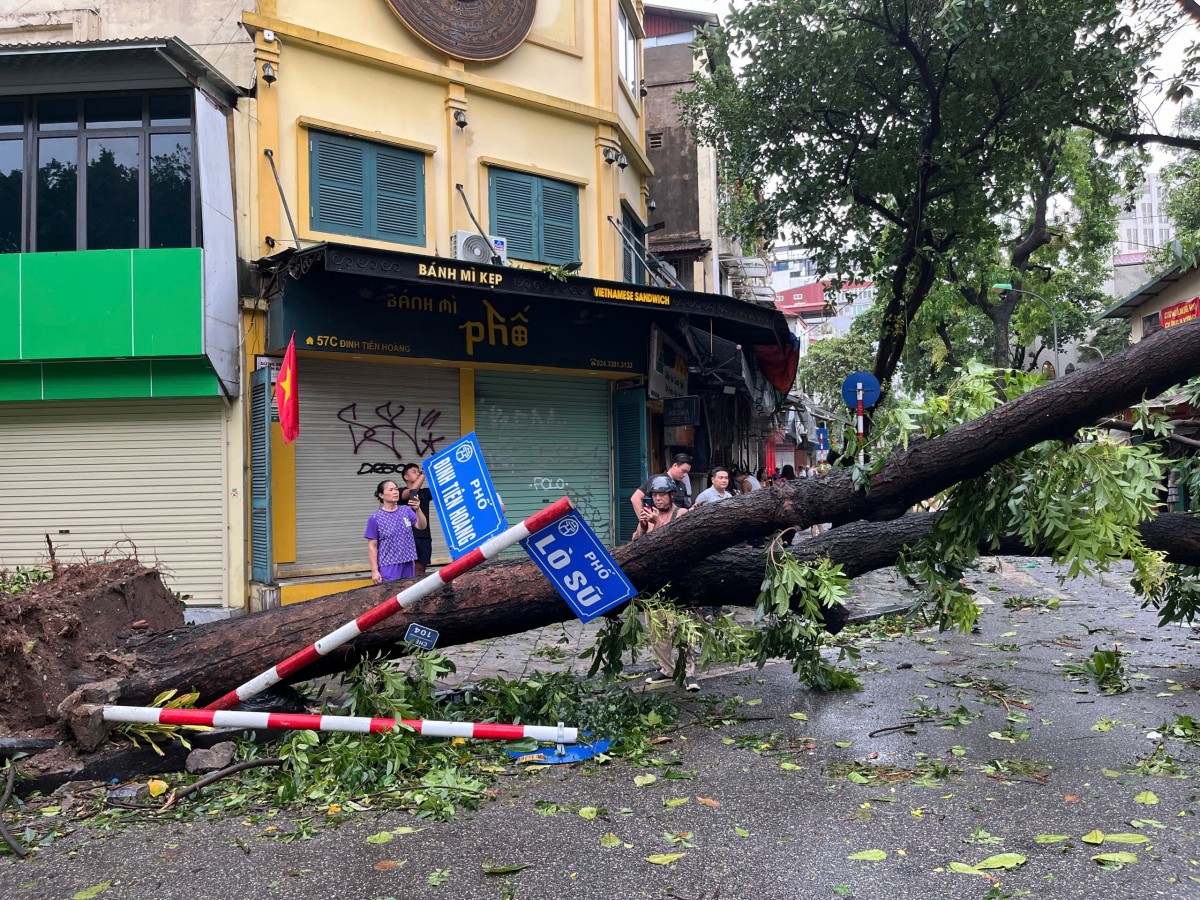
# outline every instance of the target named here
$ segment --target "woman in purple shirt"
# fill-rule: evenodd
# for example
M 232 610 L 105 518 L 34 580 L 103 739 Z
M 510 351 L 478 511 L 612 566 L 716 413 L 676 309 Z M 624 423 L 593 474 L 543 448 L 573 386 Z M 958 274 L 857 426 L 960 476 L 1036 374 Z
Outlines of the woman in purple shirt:
M 368 542 L 368 552 L 374 583 L 414 577 L 417 554 L 413 533 L 413 529 L 426 529 L 429 523 L 420 508 L 420 498 L 414 494 L 405 506 L 399 504 L 400 490 L 396 482 L 387 480 L 378 484 L 375 495 L 382 506 L 369 517 L 364 535 Z

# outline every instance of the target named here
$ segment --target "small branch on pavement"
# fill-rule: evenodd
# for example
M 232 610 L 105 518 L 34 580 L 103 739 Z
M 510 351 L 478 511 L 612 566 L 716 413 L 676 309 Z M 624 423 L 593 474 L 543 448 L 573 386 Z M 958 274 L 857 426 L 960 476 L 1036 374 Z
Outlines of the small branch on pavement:
M 19 858 L 27 859 L 31 852 L 26 848 L 9 833 L 1 818 L 0 820 L 0 834 L 8 845 Z M 16 770 L 15 764 L 11 759 L 8 764 L 8 770 L 5 787 L 2 798 L 0 798 L 0 816 L 6 807 L 11 796 L 15 780 Z
M 246 760 L 213 773 L 172 793 L 167 802 L 160 807 L 158 811 L 165 811 L 171 808 L 177 801 L 226 777 L 252 768 L 282 765 L 283 759 L 273 757 L 260 759 Z

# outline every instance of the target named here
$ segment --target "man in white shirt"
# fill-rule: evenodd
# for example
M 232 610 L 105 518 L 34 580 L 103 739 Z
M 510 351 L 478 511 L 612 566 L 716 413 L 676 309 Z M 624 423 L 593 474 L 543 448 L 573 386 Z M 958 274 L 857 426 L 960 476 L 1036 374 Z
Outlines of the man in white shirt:
M 729 469 L 719 465 L 710 472 L 711 486 L 700 494 L 695 500 L 693 505 L 698 506 L 727 499 L 733 496 L 728 490 L 730 475 Z

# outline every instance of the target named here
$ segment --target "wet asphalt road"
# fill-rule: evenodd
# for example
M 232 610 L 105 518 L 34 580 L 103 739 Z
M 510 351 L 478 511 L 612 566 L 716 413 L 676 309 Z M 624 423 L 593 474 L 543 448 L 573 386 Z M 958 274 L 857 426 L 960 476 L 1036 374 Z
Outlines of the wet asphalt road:
M 1200 793 L 1200 745 L 1168 741 L 1171 775 L 1144 774 L 1157 744 L 1145 735 L 1181 714 L 1200 718 L 1197 641 L 1191 628 L 1160 629 L 1116 577 L 1059 586 L 1049 563 L 1013 560 L 973 576 L 984 602 L 979 634 L 923 634 L 867 642 L 861 661 L 865 691 L 821 695 L 800 686 L 784 664 L 709 676 L 699 697 L 679 695 L 685 717 L 650 761 L 518 770 L 500 779 L 495 800 L 448 823 L 424 824 L 402 813 L 366 814 L 295 844 L 272 840 L 265 821 L 246 825 L 238 818 L 145 823 L 107 834 L 83 828 L 42 850 L 29 862 L 0 859 L 0 898 L 69 898 L 108 882 L 99 898 L 464 898 L 470 900 L 566 900 L 609 897 L 699 900 L 769 900 L 773 898 L 1200 897 L 1200 847 L 1196 840 Z M 1062 667 L 1115 644 L 1128 653 L 1129 693 L 1106 696 L 1090 681 L 1067 680 Z M 985 875 L 952 872 L 951 863 L 973 864 L 998 854 L 1020 854 L 1024 864 Z M 1141 834 L 1144 843 L 1085 844 L 1080 838 L 1096 829 L 1106 834 Z M 733 712 L 723 724 L 695 724 L 697 715 L 733 698 Z M 1093 855 L 1132 852 L 1137 860 L 1112 871 L 1099 865 Z M 1005 608 L 1012 596 L 1061 599 L 1057 607 Z M 367 838 L 404 827 L 420 829 L 377 844 Z M 526 866 L 508 875 L 485 875 L 485 865 Z M 883 851 L 879 861 L 847 859 L 863 851 Z M 664 865 L 646 861 L 657 854 L 684 854 Z M 1061 842 L 1039 843 L 1038 835 L 1066 835 Z M 593 820 L 578 814 L 590 806 L 600 810 Z M 871 733 L 910 721 L 912 728 Z M 656 776 L 639 787 L 635 776 Z

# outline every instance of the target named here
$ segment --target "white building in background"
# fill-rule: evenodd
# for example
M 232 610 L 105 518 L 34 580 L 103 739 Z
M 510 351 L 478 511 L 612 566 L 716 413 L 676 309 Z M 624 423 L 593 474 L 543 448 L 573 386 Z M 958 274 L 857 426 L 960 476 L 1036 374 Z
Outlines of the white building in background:
M 1175 238 L 1175 226 L 1165 211 L 1166 185 L 1158 172 L 1148 174 L 1146 180 L 1134 190 L 1130 198 L 1130 208 L 1122 210 L 1118 216 L 1118 238 L 1113 257 L 1112 279 L 1104 285 L 1104 292 L 1115 298 L 1124 297 L 1149 280 L 1152 274 L 1148 263 L 1161 248 L 1168 246 Z

